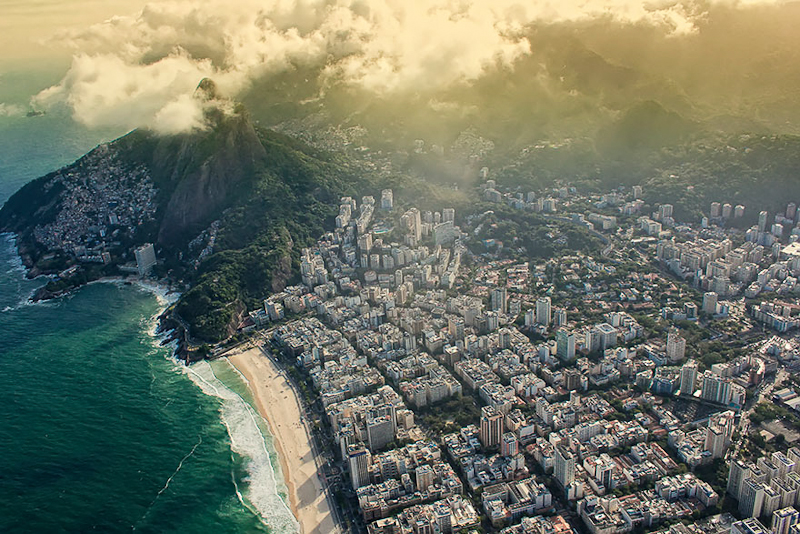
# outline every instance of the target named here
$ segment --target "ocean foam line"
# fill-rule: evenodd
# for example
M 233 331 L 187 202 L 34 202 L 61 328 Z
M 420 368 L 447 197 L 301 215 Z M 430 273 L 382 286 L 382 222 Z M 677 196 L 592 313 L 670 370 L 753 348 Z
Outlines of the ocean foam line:
M 189 458 L 194 454 L 196 450 L 203 442 L 202 435 L 199 435 L 199 441 L 192 447 L 191 451 L 182 458 L 174 472 L 169 476 L 165 484 L 158 492 L 142 516 L 136 524 L 132 526 L 132 530 L 136 531 L 136 526 L 144 520 L 161 495 L 167 490 L 171 482 L 181 469 L 188 458 Z
M 230 473 L 236 496 L 241 505 L 260 521 L 259 522 L 265 526 L 270 527 L 266 521 L 258 511 L 246 501 L 242 493 L 236 480 L 235 472 L 232 466 Z M 231 460 L 232 464 L 236 461 L 232 451 L 231 454 Z
M 157 494 L 155 499 L 154 499 L 153 503 L 168 489 L 169 485 L 174 478 L 183 466 L 186 460 L 194 454 L 196 450 L 203 442 L 202 437 L 200 434 L 198 443 L 195 444 L 189 453 L 182 458 L 173 474 L 168 478 L 165 484 L 162 488 Z
M 251 405 L 243 399 L 240 395 L 229 388 L 218 378 L 209 364 L 209 369 L 213 377 L 222 384 L 225 389 L 237 397 L 237 398 L 244 406 L 254 426 L 258 431 L 261 447 L 263 452 L 266 456 L 270 469 L 268 470 L 272 483 L 275 487 L 276 491 L 276 495 L 285 509 L 296 522 L 295 518 L 286 502 L 277 495 L 277 482 L 274 470 L 272 466 L 270 454 L 267 448 L 265 439 L 260 429 L 256 416 L 260 419 L 261 417 Z M 299 523 L 297 525 L 299 529 Z
M 239 430 L 256 430 L 261 451 L 254 454 L 252 449 L 242 454 L 251 459 L 251 463 L 248 467 L 250 482 L 249 500 L 253 503 L 270 525 L 280 527 L 282 533 L 289 525 L 299 530 L 299 525 L 288 507 L 278 494 L 274 471 L 264 437 L 253 414 L 253 408 L 235 392 L 231 390 L 217 377 L 209 364 L 203 362 L 213 378 L 228 395 L 221 395 L 219 388 L 209 382 L 206 378 L 196 374 L 201 380 L 215 391 L 218 397 L 224 400 L 235 400 L 249 417 L 253 427 L 242 429 L 240 420 Z M 234 426 L 237 420 L 231 421 L 231 415 L 240 417 L 241 413 L 229 413 L 227 418 L 225 413 L 229 407 L 224 402 L 221 416 L 223 423 L 226 427 L 231 438 L 232 446 L 237 452 L 243 452 L 235 446 L 241 442 L 236 438 L 241 438 L 240 434 Z M 272 514 L 268 514 L 273 510 L 273 503 L 277 498 L 290 519 L 288 526 L 284 515 L 280 525 L 272 522 L 279 518 Z M 258 485 L 254 484 L 265 464 L 267 477 L 266 484 Z M 253 493 L 256 488 L 266 490 L 258 494 Z M 260 463 L 256 458 L 263 453 Z M 245 447 L 249 444 L 244 442 Z
M 10 266 L 9 272 L 19 272 L 23 278 L 27 270 L 21 258 L 18 253 L 15 240 L 13 238 L 8 240 L 8 259 L 6 263 Z
M 30 296 L 28 297 L 22 297 L 20 301 L 16 304 L 12 306 L 7 306 L 0 310 L 0 313 L 7 313 L 19 310 L 27 307 L 38 306 L 46 307 L 57 306 L 57 302 L 54 300 L 48 300 L 32 301 Z M 31 292 L 31 297 L 33 294 Z
M 34 280 L 28 280 L 26 276 L 27 270 L 18 252 L 15 235 L 11 233 L 0 234 L 0 257 L 3 264 L 9 266 L 2 270 L 9 274 L 18 273 L 18 277 L 14 276 L 8 277 L 6 285 L 14 285 L 16 290 L 11 292 L 19 296 L 20 301 L 13 305 L 6 305 L 0 312 L 5 313 L 12 312 L 32 304 L 31 299 L 34 293 L 39 286 L 35 287 L 31 290 L 27 289 L 24 285 L 34 283 Z M 24 296 L 25 292 L 29 295 Z
M 169 288 L 157 283 L 144 280 L 132 280 L 133 285 L 143 291 L 153 294 L 159 302 L 159 305 L 165 309 L 176 302 L 180 298 L 181 294 L 177 292 L 171 292 Z
M 231 369 L 237 374 L 238 374 L 243 383 L 247 384 L 249 386 L 250 382 L 249 381 L 245 376 L 245 375 L 241 373 L 237 367 L 230 362 L 229 358 L 225 357 L 224 359 Z
M 279 494 L 275 473 L 267 446 L 253 408 L 239 395 L 224 384 L 216 375 L 208 362 L 199 362 L 186 369 L 191 379 L 207 394 L 221 399 L 220 416 L 229 434 L 232 450 L 249 459 L 247 500 L 254 506 L 269 528 L 281 532 L 299 532 L 299 524 L 288 505 Z M 237 485 L 235 490 L 240 493 Z
M 8 264 L 12 266 L 11 271 L 17 271 L 21 273 L 21 278 L 27 280 L 26 275 L 28 271 L 23 262 L 18 250 L 17 241 L 17 236 L 12 233 L 0 233 L 0 238 L 5 238 L 6 243 L 9 256 Z M 47 278 L 47 275 L 40 275 L 33 279 L 34 280 L 44 277 Z

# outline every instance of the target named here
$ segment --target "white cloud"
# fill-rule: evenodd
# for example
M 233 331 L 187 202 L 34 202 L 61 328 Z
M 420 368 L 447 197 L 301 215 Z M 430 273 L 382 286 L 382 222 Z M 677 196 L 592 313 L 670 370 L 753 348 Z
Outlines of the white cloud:
M 194 110 L 190 110 L 184 97 L 191 97 L 198 83 L 202 78 L 213 74 L 214 70 L 208 60 L 194 60 L 179 52 L 155 62 L 144 65 L 126 61 L 118 55 L 110 54 L 76 56 L 68 73 L 60 83 L 43 91 L 32 100 L 35 108 L 46 108 L 58 103 L 67 103 L 76 119 L 90 127 L 116 127 L 132 129 L 141 126 L 153 126 L 164 121 L 169 116 L 171 125 L 176 123 L 175 113 L 179 108 L 188 114 L 181 124 L 194 127 L 198 126 L 196 119 L 198 112 L 202 115 L 202 102 L 196 101 Z M 160 122 L 155 120 L 161 115 Z
M 155 130 L 168 135 L 197 130 L 201 130 L 206 128 L 203 106 L 199 104 L 198 100 L 187 94 L 179 95 L 175 100 L 173 100 L 167 103 L 160 109 L 155 114 L 152 125 Z
M 372 91 L 425 90 L 474 80 L 496 66 L 512 67 L 519 58 L 530 53 L 532 45 L 522 33 L 536 21 L 555 22 L 582 21 L 602 17 L 622 23 L 647 23 L 674 35 L 694 32 L 710 4 L 745 5 L 780 2 L 776 0 L 429 0 L 207 0 L 203 2 L 168 0 L 147 5 L 136 17 L 116 17 L 82 31 L 61 34 L 57 40 L 74 48 L 77 54 L 71 68 L 61 83 L 42 92 L 34 100 L 39 106 L 62 102 L 70 106 L 76 119 L 90 126 L 151 126 L 169 132 L 201 126 L 201 106 L 188 99 L 202 77 L 212 77 L 225 95 L 234 96 L 257 77 L 309 62 L 326 65 L 322 75 L 328 83 L 349 83 Z
M 17 105 L 12 104 L 0 103 L 0 117 L 14 117 L 22 115 L 24 111 L 22 107 Z

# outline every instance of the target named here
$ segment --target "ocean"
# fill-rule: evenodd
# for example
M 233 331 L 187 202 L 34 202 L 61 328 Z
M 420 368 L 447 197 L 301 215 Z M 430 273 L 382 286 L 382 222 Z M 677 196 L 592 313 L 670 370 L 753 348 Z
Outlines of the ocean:
M 0 491 L 0 533 L 168 532 L 203 533 L 297 532 L 297 525 L 289 510 L 278 458 L 265 424 L 255 410 L 244 381 L 227 362 L 201 363 L 186 369 L 171 358 L 171 348 L 161 346 L 155 335 L 155 317 L 167 304 L 167 296 L 141 286 L 118 283 L 93 283 L 62 299 L 30 305 L 26 299 L 44 280 L 26 280 L 11 235 L 0 235 Z M 0 115 L 0 205 L 25 182 L 69 163 L 100 142 L 116 137 L 124 132 L 88 130 L 74 123 L 66 113 L 56 111 L 37 118 L 18 113 Z M 47 75 L 37 78 L 8 72 L 0 77 L 0 104 L 24 105 L 30 86 L 41 86 Z

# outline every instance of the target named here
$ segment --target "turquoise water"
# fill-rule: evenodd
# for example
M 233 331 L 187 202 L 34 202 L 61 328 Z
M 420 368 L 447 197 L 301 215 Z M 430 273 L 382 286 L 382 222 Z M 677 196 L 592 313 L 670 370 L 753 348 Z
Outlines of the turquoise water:
M 238 374 L 224 361 L 183 369 L 170 358 L 170 348 L 160 347 L 154 336 L 155 316 L 166 302 L 140 287 L 111 283 L 95 283 L 59 300 L 32 305 L 25 300 L 41 282 L 25 280 L 10 236 L 0 236 L 0 460 L 0 532 L 152 532 L 211 533 L 287 532 L 298 530 L 286 504 L 277 459 L 264 424 L 247 401 L 246 389 Z M 55 113 L 40 118 L 0 117 L 0 205 L 24 182 L 72 161 L 91 147 L 122 132 L 95 132 L 76 126 L 66 115 Z

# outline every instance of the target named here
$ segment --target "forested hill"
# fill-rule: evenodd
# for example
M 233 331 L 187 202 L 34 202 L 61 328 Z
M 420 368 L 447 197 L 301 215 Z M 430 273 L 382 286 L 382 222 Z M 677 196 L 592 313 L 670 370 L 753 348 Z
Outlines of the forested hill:
M 133 261 L 132 249 L 141 243 L 154 242 L 160 261 L 157 274 L 185 282 L 188 288 L 176 308 L 196 338 L 214 341 L 225 338 L 235 328 L 242 313 L 271 292 L 282 288 L 293 275 L 292 264 L 298 260 L 301 249 L 333 224 L 340 196 L 359 193 L 370 189 L 367 178 L 344 161 L 281 134 L 255 128 L 241 106 L 233 113 L 214 117 L 209 131 L 163 137 L 141 129 L 97 148 L 69 166 L 27 184 L 7 201 L 0 212 L 0 231 L 16 232 L 23 259 L 34 273 L 57 273 L 73 264 L 81 267 L 71 279 L 62 279 L 48 285 L 52 295 L 103 275 L 119 274 L 119 266 Z M 105 251 L 111 254 L 111 262 L 101 266 L 75 258 Z
M 220 219 L 220 227 L 216 237 L 215 253 L 200 264 L 199 270 L 194 276 L 192 289 L 185 293 L 177 308 L 178 313 L 191 324 L 193 335 L 213 341 L 227 337 L 242 311 L 257 307 L 261 299 L 273 292 L 281 290 L 296 273 L 301 249 L 333 226 L 333 220 L 338 212 L 339 198 L 344 195 L 357 195 L 373 188 L 369 178 L 360 171 L 349 168 L 329 155 L 318 152 L 295 140 L 267 130 L 258 130 L 259 140 L 265 151 L 260 167 L 245 187 L 235 197 Z

